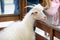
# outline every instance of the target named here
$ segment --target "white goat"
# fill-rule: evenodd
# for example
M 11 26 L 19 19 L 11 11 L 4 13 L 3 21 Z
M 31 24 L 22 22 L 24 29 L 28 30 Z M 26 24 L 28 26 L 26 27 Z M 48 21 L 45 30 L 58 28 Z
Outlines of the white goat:
M 0 32 L 0 40 L 35 40 L 33 39 L 34 35 L 33 26 L 35 20 L 45 19 L 46 15 L 43 13 L 44 7 L 42 7 L 39 3 L 38 5 L 32 6 L 28 6 L 26 7 L 31 7 L 33 8 L 29 11 L 21 22 L 20 21 L 16 22 L 3 30 Z

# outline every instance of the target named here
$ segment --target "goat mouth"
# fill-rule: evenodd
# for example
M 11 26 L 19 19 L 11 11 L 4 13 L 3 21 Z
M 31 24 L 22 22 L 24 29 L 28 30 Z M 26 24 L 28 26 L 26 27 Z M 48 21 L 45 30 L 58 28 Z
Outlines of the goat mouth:
M 45 18 L 39 20 L 44 21 L 47 19 Z

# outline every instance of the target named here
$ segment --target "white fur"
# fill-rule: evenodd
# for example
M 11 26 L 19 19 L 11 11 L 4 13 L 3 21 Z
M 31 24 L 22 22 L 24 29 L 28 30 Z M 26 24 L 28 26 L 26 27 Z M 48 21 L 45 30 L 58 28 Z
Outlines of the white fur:
M 43 12 L 42 12 L 44 8 L 39 4 L 37 5 L 36 5 L 29 11 L 21 22 L 19 21 L 18 21 L 6 28 L 0 32 L 0 40 L 35 40 L 33 39 L 34 35 L 33 26 L 35 20 L 46 19 L 43 17 L 46 17 Z M 39 12 L 36 14 L 31 14 L 35 12 Z

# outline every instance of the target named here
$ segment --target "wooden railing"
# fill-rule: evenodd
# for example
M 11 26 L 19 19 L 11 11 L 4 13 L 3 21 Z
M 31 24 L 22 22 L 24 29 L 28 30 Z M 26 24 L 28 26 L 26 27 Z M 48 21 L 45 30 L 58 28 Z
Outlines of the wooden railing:
M 35 22 L 35 26 L 36 26 L 46 32 L 49 33 L 49 36 L 50 36 L 50 40 L 54 40 L 54 36 L 60 39 L 60 29 L 55 26 L 46 24 L 45 22 L 42 21 L 37 21 Z M 40 36 L 39 34 L 38 36 L 40 36 L 40 39 L 39 39 L 39 37 L 35 37 L 38 38 L 37 40 L 41 40 L 43 38 L 43 40 L 46 40 L 47 39 Z M 36 35 L 37 35 L 37 34 Z

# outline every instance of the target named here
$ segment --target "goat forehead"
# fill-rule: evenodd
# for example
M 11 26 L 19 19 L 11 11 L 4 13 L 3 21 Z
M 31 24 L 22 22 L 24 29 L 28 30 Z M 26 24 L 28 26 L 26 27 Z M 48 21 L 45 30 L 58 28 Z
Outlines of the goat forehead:
M 44 8 L 42 5 L 39 4 L 34 7 L 41 10 L 45 9 Z
M 33 12 L 38 12 L 38 10 L 36 9 L 34 9 Z
M 45 10 L 43 9 L 45 8 L 41 7 L 36 8 L 40 11 Z
M 39 11 L 43 11 L 45 9 L 37 7 L 32 10 Z
M 42 7 L 35 7 L 34 10 L 39 11 L 43 11 L 45 9 Z

